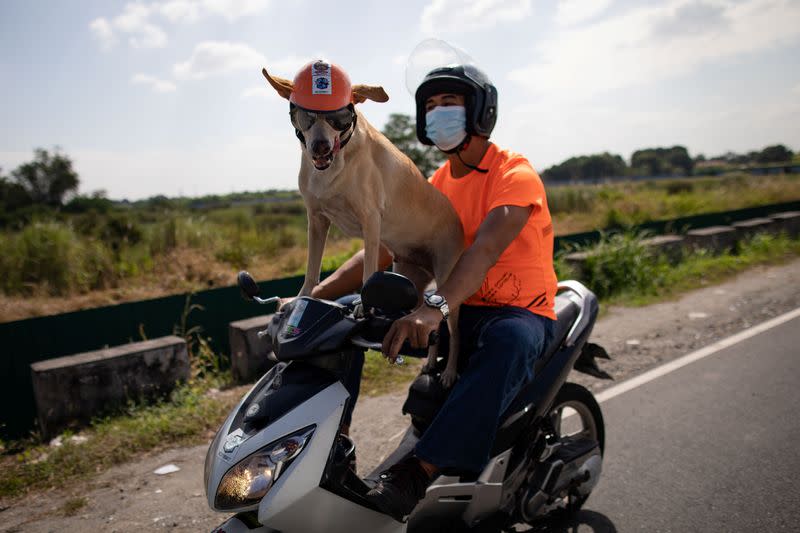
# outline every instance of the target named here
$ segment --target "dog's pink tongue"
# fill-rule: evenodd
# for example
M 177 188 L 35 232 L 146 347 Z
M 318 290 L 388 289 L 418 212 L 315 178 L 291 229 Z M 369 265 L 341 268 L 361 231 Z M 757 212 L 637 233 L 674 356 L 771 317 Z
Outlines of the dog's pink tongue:
M 339 151 L 341 147 L 340 140 L 339 136 L 337 136 L 334 143 L 333 150 L 334 156 Z

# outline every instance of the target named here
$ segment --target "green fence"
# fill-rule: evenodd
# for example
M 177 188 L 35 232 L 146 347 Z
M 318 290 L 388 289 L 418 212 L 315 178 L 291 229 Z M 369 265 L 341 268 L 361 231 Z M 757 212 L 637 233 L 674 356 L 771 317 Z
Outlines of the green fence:
M 30 372 L 30 364 L 38 361 L 141 340 L 141 333 L 150 338 L 172 334 L 180 323 L 188 295 L 178 295 L 0 324 L 0 416 L 0 435 L 7 438 L 23 435 L 33 427 L 35 411 Z M 228 322 L 266 313 L 272 310 L 243 301 L 236 286 L 197 292 L 191 296 L 191 303 L 201 305 L 204 310 L 193 310 L 188 317 L 187 327 L 200 326 L 204 336 L 210 337 L 213 348 L 222 353 L 228 353 Z M 785 211 L 800 210 L 800 201 L 734 211 L 687 217 L 674 220 L 648 223 L 637 227 L 642 230 L 660 233 L 726 224 Z M 302 284 L 301 276 L 260 283 L 263 295 L 289 296 L 296 294 Z M 599 231 L 556 237 L 556 250 L 595 243 L 601 238 Z
M 198 325 L 202 330 L 202 335 L 211 339 L 212 348 L 223 353 L 228 353 L 228 326 L 229 322 L 271 312 L 274 306 L 260 306 L 243 300 L 237 287 L 226 287 L 199 292 L 191 295 L 179 295 L 121 304 L 0 324 L 0 344 L 2 351 L 0 358 L 0 407 L 2 428 L 0 434 L 7 438 L 20 436 L 33 428 L 35 409 L 30 371 L 30 364 L 38 361 L 142 340 L 142 332 L 148 339 L 173 334 L 180 325 L 187 299 L 203 308 L 190 311 L 186 325 L 187 329 Z M 297 294 L 304 278 L 298 276 L 261 283 L 262 294 L 288 296 Z

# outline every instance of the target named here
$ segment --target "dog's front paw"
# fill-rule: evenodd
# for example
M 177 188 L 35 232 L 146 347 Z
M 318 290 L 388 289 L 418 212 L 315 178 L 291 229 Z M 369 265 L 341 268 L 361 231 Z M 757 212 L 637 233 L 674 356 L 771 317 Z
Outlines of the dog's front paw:
M 440 380 L 442 384 L 445 388 L 450 389 L 456 381 L 458 379 L 458 375 L 456 371 L 449 369 L 445 369 L 440 376 Z
M 279 311 L 283 309 L 283 307 L 287 305 L 292 303 L 296 298 L 297 297 L 290 297 L 288 298 L 281 298 L 278 303 L 277 310 Z

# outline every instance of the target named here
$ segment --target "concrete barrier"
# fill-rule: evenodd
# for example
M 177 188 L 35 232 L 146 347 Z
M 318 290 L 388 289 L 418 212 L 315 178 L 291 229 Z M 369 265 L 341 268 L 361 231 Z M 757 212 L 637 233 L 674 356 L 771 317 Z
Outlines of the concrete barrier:
M 232 372 L 235 381 L 242 383 L 256 381 L 275 363 L 267 358 L 271 351 L 266 338 L 259 338 L 257 333 L 266 328 L 273 315 L 264 315 L 229 323 L 229 336 Z
M 149 399 L 170 392 L 178 382 L 188 380 L 190 373 L 190 368 L 186 342 L 175 335 L 161 338 L 37 362 L 30 365 L 39 423 L 43 435 L 46 439 L 71 426 L 80 424 L 130 400 Z
M 747 239 L 751 238 L 757 234 L 762 233 L 770 232 L 779 225 L 777 222 L 771 218 L 756 218 L 733 223 L 732 225 L 737 231 L 739 240 Z
M 573 272 L 574 277 L 578 279 L 586 279 L 586 262 L 590 254 L 587 250 L 582 252 L 574 252 L 564 256 L 564 260 Z
M 733 248 L 737 241 L 738 237 L 737 230 L 730 226 L 710 226 L 712 227 L 691 230 L 687 232 L 685 240 L 688 247 L 693 250 L 704 249 L 716 253 L 720 253 Z
M 657 254 L 664 254 L 672 263 L 676 263 L 680 261 L 683 255 L 684 241 L 684 237 L 677 235 L 660 235 L 645 239 L 641 242 L 652 251 Z
M 677 235 L 662 235 L 643 239 L 642 243 L 653 255 L 663 254 L 673 263 L 677 263 L 682 258 L 684 243 L 684 237 Z M 564 256 L 564 260 L 574 272 L 575 277 L 579 279 L 585 279 L 586 269 L 586 262 L 592 252 L 590 251 L 583 251 L 579 252 L 574 252 Z
M 780 213 L 769 216 L 777 223 L 777 231 L 785 233 L 792 237 L 797 237 L 800 233 L 800 211 L 792 211 L 788 212 Z

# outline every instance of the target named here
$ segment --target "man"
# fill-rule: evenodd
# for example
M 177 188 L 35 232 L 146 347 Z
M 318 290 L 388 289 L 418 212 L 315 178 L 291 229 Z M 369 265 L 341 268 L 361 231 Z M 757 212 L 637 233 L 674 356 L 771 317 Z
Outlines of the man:
M 366 495 L 377 507 L 400 520 L 409 515 L 432 480 L 442 470 L 479 474 L 486 464 L 501 416 L 525 382 L 532 378 L 534 363 L 552 337 L 557 280 L 552 265 L 553 231 L 542 181 L 525 158 L 488 142 L 496 120 L 497 92 L 485 74 L 471 65 L 457 65 L 431 70 L 416 91 L 417 136 L 422 143 L 435 146 L 449 155 L 447 161 L 429 181 L 449 198 L 462 222 L 467 247 L 448 279 L 419 309 L 395 322 L 382 343 L 385 356 L 394 360 L 405 339 L 414 344 L 439 328 L 448 307 L 461 305 L 459 325 L 461 357 L 467 359 L 464 370 L 440 411 L 418 443 L 413 456 L 382 473 L 376 486 Z M 316 290 L 314 296 L 331 297 L 348 284 L 350 269 L 360 273 L 360 256 L 355 256 Z M 382 260 L 386 265 L 392 258 L 385 251 Z

